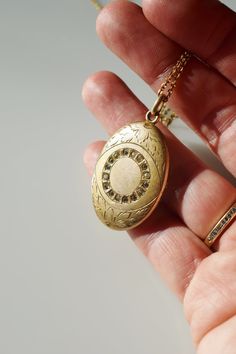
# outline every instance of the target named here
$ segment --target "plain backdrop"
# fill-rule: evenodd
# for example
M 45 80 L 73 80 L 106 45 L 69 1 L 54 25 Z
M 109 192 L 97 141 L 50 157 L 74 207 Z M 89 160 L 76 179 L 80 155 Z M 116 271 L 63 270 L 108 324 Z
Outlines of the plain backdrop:
M 98 221 L 92 208 L 90 190 L 90 180 L 83 166 L 82 157 L 86 145 L 96 139 L 108 138 L 99 124 L 84 107 L 81 100 L 82 83 L 90 73 L 103 69 L 112 70 L 122 77 L 135 92 L 147 105 L 151 104 L 155 96 L 145 84 L 99 42 L 95 32 L 96 11 L 87 0 L 0 0 L 0 41 L 1 45 L 0 72 L 0 115 L 1 119 L 0 136 L 0 213 L 1 217 L 0 276 L 0 354 L 190 354 L 194 352 L 188 330 L 179 301 L 172 295 L 141 253 L 135 248 L 126 234 L 110 231 Z M 218 164 L 190 131 L 179 122 L 174 125 L 174 132 L 188 145 L 218 168 Z M 236 1 L 226 1 L 236 9 Z

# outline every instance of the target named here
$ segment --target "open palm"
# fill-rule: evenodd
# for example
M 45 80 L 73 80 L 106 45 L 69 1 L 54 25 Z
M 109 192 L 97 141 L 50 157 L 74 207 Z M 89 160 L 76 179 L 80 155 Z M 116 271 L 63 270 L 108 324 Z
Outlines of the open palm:
M 192 51 L 195 55 L 188 64 L 181 78 L 171 101 L 171 105 L 189 126 L 196 131 L 215 153 L 229 171 L 236 177 L 236 14 L 216 0 L 201 1 L 197 0 L 143 0 L 143 9 L 132 3 L 120 0 L 113 2 L 104 8 L 98 17 L 97 26 L 98 33 L 103 42 L 146 82 L 157 92 L 163 79 L 163 74 L 174 65 L 184 49 Z M 133 239 L 183 303 L 186 316 L 191 328 L 198 354 L 236 354 L 236 222 L 230 226 L 215 246 L 217 252 L 212 253 L 202 241 L 209 231 L 236 199 L 236 190 L 229 182 L 205 165 L 167 130 L 162 125 L 161 130 L 165 134 L 170 155 L 171 166 L 169 182 L 162 201 L 155 212 L 140 226 L 129 232 Z M 83 89 L 83 97 L 88 107 L 101 122 L 110 134 L 128 122 L 143 120 L 147 109 L 117 76 L 109 72 L 100 72 L 90 77 L 86 82 Z M 84 159 L 91 174 L 98 155 L 104 143 L 100 141 L 89 146 Z

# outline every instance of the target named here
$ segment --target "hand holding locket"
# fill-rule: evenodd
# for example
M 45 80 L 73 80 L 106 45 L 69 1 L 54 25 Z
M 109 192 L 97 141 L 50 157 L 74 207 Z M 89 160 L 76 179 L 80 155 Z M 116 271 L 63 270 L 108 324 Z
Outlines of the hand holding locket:
M 151 110 L 147 112 L 145 119 L 126 125 L 113 134 L 105 145 L 97 162 L 92 180 L 92 196 L 94 208 L 99 219 L 110 228 L 118 230 L 125 230 L 133 228 L 142 223 L 154 210 L 161 198 L 167 183 L 169 167 L 169 156 L 164 137 L 155 124 L 159 122 L 169 126 L 175 116 L 165 105 L 171 95 L 178 79 L 191 56 L 189 52 L 185 51 L 181 56 L 160 88 L 158 92 L 157 98 Z

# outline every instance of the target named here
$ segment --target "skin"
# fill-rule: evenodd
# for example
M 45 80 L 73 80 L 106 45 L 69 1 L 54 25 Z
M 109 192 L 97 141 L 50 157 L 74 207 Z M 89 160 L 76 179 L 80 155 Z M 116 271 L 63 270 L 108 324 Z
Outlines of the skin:
M 119 0 L 109 4 L 100 13 L 97 20 L 97 33 L 104 44 L 118 56 L 156 92 L 167 72 L 175 63 L 184 49 L 191 50 L 196 56 L 189 61 L 170 101 L 171 106 L 190 127 L 195 130 L 230 172 L 236 177 L 236 54 L 236 14 L 216 0 L 144 0 L 141 8 L 133 3 Z M 130 231 L 129 235 L 147 257 L 169 286 L 182 302 L 184 311 L 190 326 L 192 335 L 198 354 L 236 354 L 236 222 L 231 224 L 214 246 L 214 250 L 210 250 L 202 241 L 212 227 L 236 199 L 236 188 L 225 179 L 205 165 L 164 127 L 160 127 L 166 138 L 170 153 L 171 165 L 169 183 L 162 201 L 155 212 L 140 226 Z M 85 104 L 110 134 L 128 122 L 143 120 L 147 109 L 120 79 L 115 74 L 108 72 L 99 72 L 88 78 L 84 85 L 82 94 Z M 98 141 L 91 144 L 85 152 L 84 161 L 91 176 L 104 142 Z

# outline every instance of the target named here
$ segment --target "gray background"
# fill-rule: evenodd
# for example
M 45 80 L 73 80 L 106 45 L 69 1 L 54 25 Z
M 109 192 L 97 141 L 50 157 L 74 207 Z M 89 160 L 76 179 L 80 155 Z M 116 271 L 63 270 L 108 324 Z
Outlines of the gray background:
M 80 96 L 82 83 L 89 74 L 100 69 L 108 69 L 117 72 L 146 104 L 151 104 L 155 95 L 98 41 L 95 32 L 96 11 L 87 1 L 73 0 L 0 0 L 0 41 L 1 45 L 0 86 L 1 105 L 0 156 L 1 163 L 0 184 L 1 245 L 0 250 L 0 353 L 5 354 L 112 354 L 190 354 L 194 352 L 179 301 L 171 294 L 143 256 L 133 245 L 125 233 L 113 233 L 98 222 L 92 209 L 90 197 L 90 182 L 82 163 L 82 156 L 86 145 L 95 139 L 107 138 L 105 133 L 83 106 Z M 196 151 L 217 166 L 197 139 L 181 123 L 175 123 L 175 133 Z M 226 2 L 236 8 L 235 0 Z

